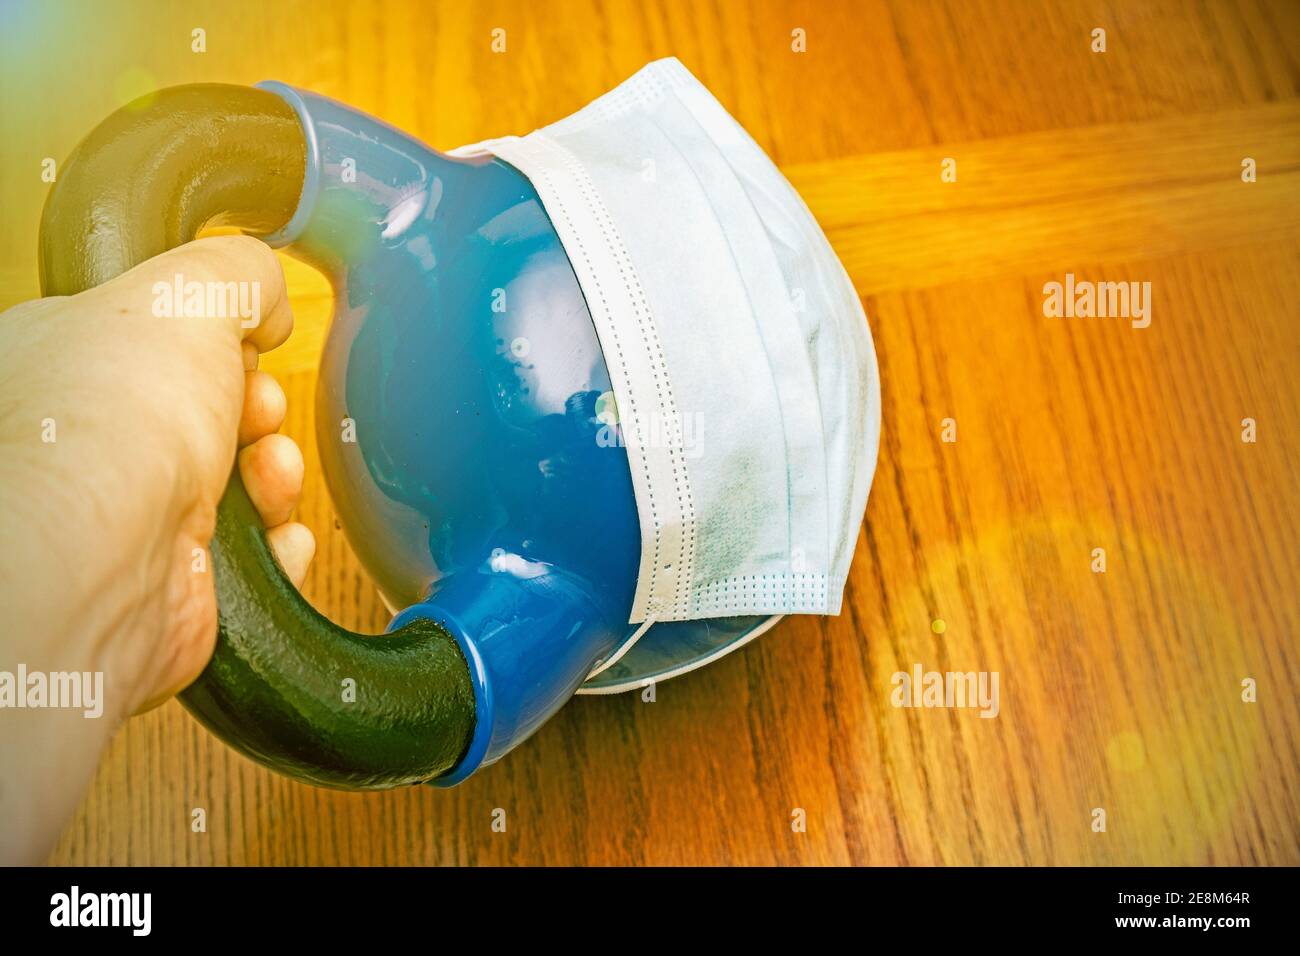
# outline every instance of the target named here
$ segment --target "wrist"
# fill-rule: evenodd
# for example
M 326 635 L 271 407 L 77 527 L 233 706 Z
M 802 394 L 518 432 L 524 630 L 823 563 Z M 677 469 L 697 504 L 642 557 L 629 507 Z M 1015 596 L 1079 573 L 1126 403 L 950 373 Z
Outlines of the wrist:
M 80 674 L 103 689 L 95 705 L 102 721 L 114 725 L 130 715 L 139 666 L 128 657 L 141 651 L 141 629 L 149 626 L 149 593 L 161 576 L 153 566 L 163 548 L 124 534 L 121 523 L 106 513 L 113 503 L 83 488 L 70 494 L 68 483 L 49 477 L 35 480 L 16 455 L 0 474 L 0 497 L 13 504 L 0 515 L 0 538 L 7 543 L 0 561 L 0 575 L 6 582 L 6 636 L 0 647 L 0 670 L 16 674 L 21 666 L 31 675 Z

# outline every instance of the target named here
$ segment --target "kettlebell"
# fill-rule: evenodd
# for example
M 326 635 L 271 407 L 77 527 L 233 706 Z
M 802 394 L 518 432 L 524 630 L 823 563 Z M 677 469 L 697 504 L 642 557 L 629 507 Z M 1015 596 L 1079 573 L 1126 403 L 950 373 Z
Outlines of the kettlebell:
M 180 699 L 198 720 L 234 748 L 271 769 L 318 785 L 346 789 L 455 784 L 518 746 L 574 694 L 635 688 L 704 664 L 767 629 L 777 618 L 743 617 L 656 624 L 643 636 L 628 624 L 640 556 L 640 534 L 627 453 L 620 439 L 605 360 L 577 279 L 537 193 L 524 175 L 497 157 L 442 154 L 375 118 L 319 95 L 271 82 L 252 87 L 204 83 L 163 89 L 110 115 L 72 152 L 46 202 L 39 235 L 42 294 L 72 295 L 103 282 L 215 225 L 236 226 L 322 271 L 334 288 L 334 315 L 322 356 L 316 400 L 317 442 L 327 486 L 347 538 L 390 608 L 402 608 L 382 637 L 352 633 L 320 616 L 289 582 L 269 550 L 261 522 L 235 471 L 220 504 L 211 553 L 219 613 L 216 654 Z

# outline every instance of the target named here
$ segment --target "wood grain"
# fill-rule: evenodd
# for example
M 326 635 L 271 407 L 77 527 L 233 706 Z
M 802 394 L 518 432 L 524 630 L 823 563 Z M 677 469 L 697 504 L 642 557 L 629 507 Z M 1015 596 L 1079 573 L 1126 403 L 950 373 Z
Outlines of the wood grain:
M 149 3 L 105 33 L 77 20 L 41 60 L 5 63 L 69 108 L 46 117 L 10 96 L 0 113 L 0 131 L 18 159 L 62 154 L 110 108 L 114 77 L 136 62 L 159 84 L 277 77 L 339 97 L 443 146 L 539 125 L 574 109 L 657 55 L 679 55 L 785 168 L 833 239 L 865 301 L 881 364 L 885 421 L 879 465 L 841 617 L 790 619 L 741 652 L 641 697 L 579 698 L 510 758 L 455 790 L 340 795 L 283 780 L 232 754 L 172 703 L 123 730 L 51 860 L 62 863 L 371 864 L 841 864 L 1300 863 L 1298 463 L 1294 440 L 1300 429 L 1300 6 L 1285 2 L 953 2 L 428 4 L 198 4 L 182 13 Z M 336 525 L 314 451 L 311 393 L 330 302 L 323 280 L 295 264 L 288 267 L 299 331 L 266 365 L 284 378 L 292 409 L 285 430 L 305 444 L 309 476 L 301 513 L 321 542 L 306 594 L 339 623 L 379 631 L 387 616 Z M 928 669 L 999 671 L 1000 715 L 891 707 L 890 676 L 919 662 Z M 1043 285 L 1070 273 L 1087 280 L 1151 282 L 1153 323 L 1044 317 Z M 5 157 L 4 305 L 33 294 L 33 240 L 43 191 L 17 181 Z M 188 29 L 205 23 L 213 41 L 206 59 L 187 53 Z M 493 26 L 507 27 L 510 53 L 493 57 L 487 45 Z M 1090 53 L 1089 30 L 1107 28 L 1108 52 Z M 207 809 L 209 832 L 190 833 L 190 809 Z M 793 28 L 807 30 L 808 53 L 789 51 Z M 1245 156 L 1258 161 L 1258 183 L 1240 181 Z M 1258 442 L 1240 441 L 1244 417 L 1258 420 Z M 957 160 L 957 183 L 940 181 L 942 158 Z M 1258 703 L 1241 701 L 1245 677 L 1258 680 Z M 792 808 L 807 811 L 807 833 L 791 831 Z M 1107 832 L 1091 831 L 1092 809 L 1107 810 Z M 957 442 L 939 440 L 944 418 L 956 421 Z M 507 833 L 490 829 L 496 807 L 507 810 Z M 1090 568 L 1096 547 L 1107 550 L 1106 573 Z

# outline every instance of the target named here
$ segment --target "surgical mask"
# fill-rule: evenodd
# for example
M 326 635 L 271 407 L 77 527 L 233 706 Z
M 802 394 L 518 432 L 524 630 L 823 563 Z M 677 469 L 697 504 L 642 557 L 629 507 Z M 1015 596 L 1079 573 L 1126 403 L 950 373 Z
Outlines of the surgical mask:
M 450 786 L 512 750 L 580 688 L 604 693 L 684 673 L 752 639 L 783 613 L 837 613 L 874 469 L 879 429 L 879 385 L 870 336 L 858 298 L 822 232 L 789 183 L 713 97 L 674 59 L 655 63 L 575 115 L 527 136 L 481 143 L 450 158 L 332 99 L 270 82 L 261 91 L 203 84 L 163 91 L 138 111 L 112 116 L 85 140 L 51 192 L 42 223 L 42 283 L 49 294 L 74 294 L 188 238 L 162 226 L 220 215 L 245 228 L 277 227 L 267 238 L 325 272 L 335 290 L 335 319 L 325 350 L 318 401 L 321 459 L 344 527 L 371 574 L 407 605 L 378 641 L 335 626 L 316 613 L 276 567 L 255 509 L 235 475 L 221 503 L 211 551 L 220 629 L 212 663 L 182 697 L 198 718 L 242 751 L 283 772 L 336 787 L 375 788 L 427 780 Z M 153 163 L 161 148 L 196 156 L 194 164 Z
M 806 205 L 758 145 L 678 60 L 657 60 L 578 113 L 526 136 L 494 139 L 455 150 L 455 155 L 494 154 L 523 172 L 536 188 L 577 275 L 604 351 L 614 391 L 606 413 L 627 448 L 641 529 L 642 553 L 630 623 L 793 613 L 838 614 L 877 456 L 880 422 L 878 371 L 866 317 L 848 276 Z

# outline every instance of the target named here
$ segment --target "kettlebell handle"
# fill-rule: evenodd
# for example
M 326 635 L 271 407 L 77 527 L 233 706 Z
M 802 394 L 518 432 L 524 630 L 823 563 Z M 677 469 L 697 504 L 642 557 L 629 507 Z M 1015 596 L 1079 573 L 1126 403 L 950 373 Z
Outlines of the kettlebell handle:
M 453 770 L 466 754 L 475 732 L 475 686 L 465 654 L 446 626 L 418 615 L 384 636 L 364 636 L 335 625 L 313 609 L 278 567 L 258 516 L 235 470 L 220 504 L 211 549 L 218 608 L 218 637 L 214 656 L 199 678 L 180 695 L 183 703 L 207 727 L 232 746 L 271 769 L 320 785 L 343 789 L 381 789 L 429 781 Z M 42 295 L 73 295 L 101 283 L 166 250 L 190 241 L 208 224 L 232 225 L 263 236 L 286 226 L 297 207 L 305 175 L 307 147 L 298 117 L 282 98 L 263 90 L 222 84 L 200 84 L 164 89 L 115 112 L 85 138 L 68 159 L 46 202 L 39 232 Z M 356 694 L 343 692 L 350 678 Z

